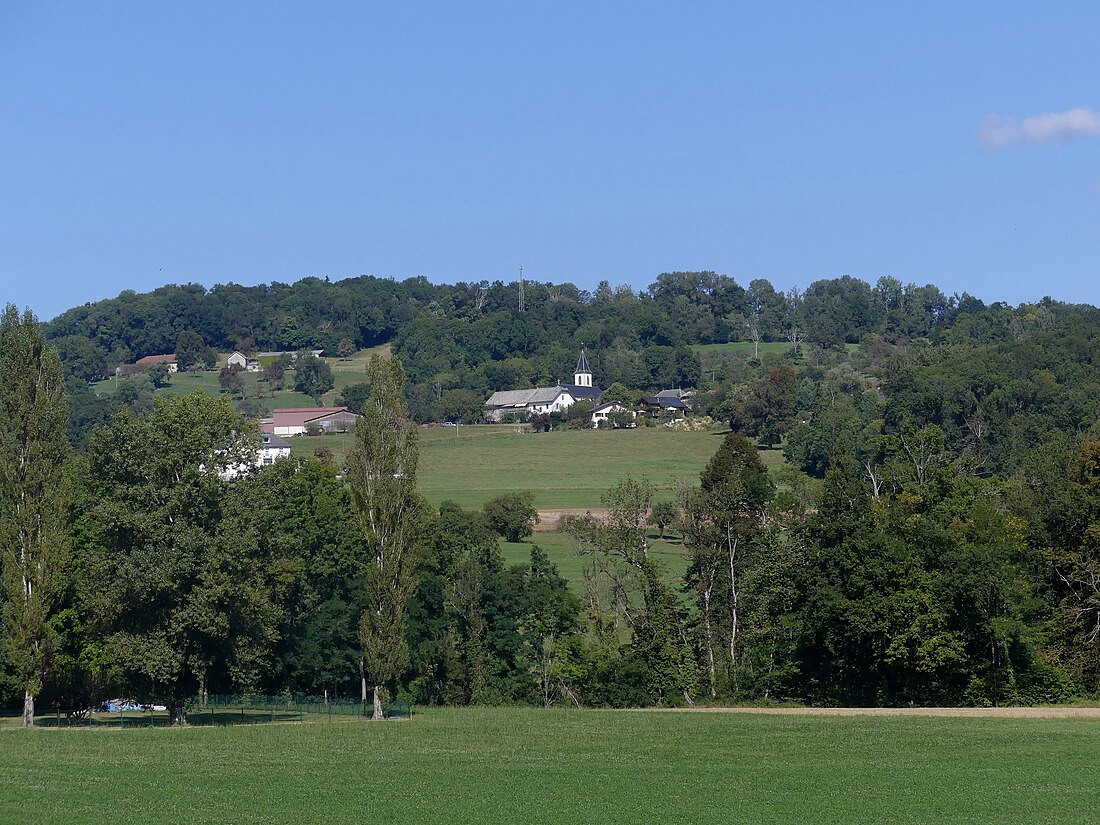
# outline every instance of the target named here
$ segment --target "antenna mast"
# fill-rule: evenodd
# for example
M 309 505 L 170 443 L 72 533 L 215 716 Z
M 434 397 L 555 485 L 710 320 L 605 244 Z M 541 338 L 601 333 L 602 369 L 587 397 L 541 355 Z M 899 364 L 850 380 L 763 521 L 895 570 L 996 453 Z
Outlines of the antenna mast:
M 525 313 L 525 284 L 523 274 L 523 265 L 521 264 L 518 269 L 519 271 L 519 292 L 518 309 L 520 313 Z

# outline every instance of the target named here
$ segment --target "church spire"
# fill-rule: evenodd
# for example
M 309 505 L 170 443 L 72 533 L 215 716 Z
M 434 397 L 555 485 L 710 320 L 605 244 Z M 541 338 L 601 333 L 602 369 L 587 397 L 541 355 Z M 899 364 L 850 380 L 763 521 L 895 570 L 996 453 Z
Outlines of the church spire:
M 574 385 L 582 387 L 592 387 L 592 373 L 584 349 L 582 348 L 577 364 L 574 377 Z

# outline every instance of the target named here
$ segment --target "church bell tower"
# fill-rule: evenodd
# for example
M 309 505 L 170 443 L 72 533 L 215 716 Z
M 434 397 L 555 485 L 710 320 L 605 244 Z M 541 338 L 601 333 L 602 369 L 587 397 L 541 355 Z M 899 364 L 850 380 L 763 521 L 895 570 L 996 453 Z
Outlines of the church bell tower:
M 582 348 L 574 375 L 574 384 L 579 387 L 592 387 L 592 375 L 586 355 Z

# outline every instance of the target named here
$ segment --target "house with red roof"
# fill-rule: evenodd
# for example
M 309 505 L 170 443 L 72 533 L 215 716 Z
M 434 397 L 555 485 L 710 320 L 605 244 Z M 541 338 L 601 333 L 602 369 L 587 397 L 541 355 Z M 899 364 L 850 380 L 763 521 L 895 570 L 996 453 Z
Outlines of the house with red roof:
M 169 372 L 174 373 L 178 371 L 178 364 L 175 354 L 163 354 L 159 355 L 149 355 L 137 360 L 133 366 L 136 371 L 144 371 L 158 364 L 164 363 L 168 365 Z
M 274 410 L 270 424 L 270 432 L 277 436 L 291 436 L 309 433 L 333 433 L 348 432 L 354 429 L 358 416 L 345 406 L 337 407 L 317 407 L 278 409 Z M 262 428 L 267 429 L 266 423 Z

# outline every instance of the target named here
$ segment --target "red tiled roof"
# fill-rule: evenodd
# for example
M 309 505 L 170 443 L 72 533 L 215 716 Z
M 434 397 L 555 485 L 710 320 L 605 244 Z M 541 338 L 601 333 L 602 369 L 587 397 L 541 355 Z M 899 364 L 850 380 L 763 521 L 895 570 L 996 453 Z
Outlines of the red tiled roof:
M 337 407 L 320 407 L 277 409 L 273 410 L 273 427 L 303 426 L 308 421 L 330 414 L 343 411 L 349 411 L 347 407 L 341 406 Z
M 164 354 L 160 355 L 148 355 L 136 361 L 134 366 L 149 367 L 159 363 L 171 363 L 176 361 L 176 354 Z

